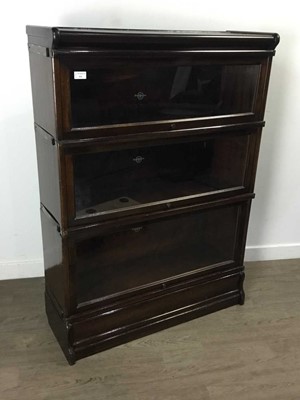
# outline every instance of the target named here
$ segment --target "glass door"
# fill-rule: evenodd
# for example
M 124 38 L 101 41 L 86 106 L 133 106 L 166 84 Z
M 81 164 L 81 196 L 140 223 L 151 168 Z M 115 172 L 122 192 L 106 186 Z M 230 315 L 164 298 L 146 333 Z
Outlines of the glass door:
M 71 157 L 73 176 L 73 190 L 70 194 L 75 210 L 75 218 L 79 220 L 88 217 L 105 215 L 113 212 L 131 210 L 147 206 L 156 206 L 170 202 L 181 202 L 188 199 L 192 199 L 213 194 L 237 190 L 243 190 L 246 185 L 245 173 L 248 161 L 249 145 L 252 134 L 229 134 L 206 140 L 149 146 L 79 154 L 75 154 Z
M 229 262 L 235 260 L 235 246 L 240 206 L 230 206 L 178 215 L 154 221 L 142 222 L 134 226 L 128 226 L 109 234 L 99 234 L 77 242 L 75 248 L 75 278 L 78 304 L 138 289 L 148 285 L 152 286 L 166 282 L 177 277 L 193 274 L 209 266 L 224 262 Z
M 96 66 L 84 68 L 78 66 L 69 70 L 71 113 L 71 124 L 73 128 L 92 127 L 106 125 L 201 118 L 205 117 L 233 115 L 253 112 L 260 73 L 260 65 L 216 63 L 201 63 L 196 60 L 183 62 L 179 60 L 173 60 L 161 62 L 153 60 L 141 61 L 133 61 L 126 59 L 127 61 L 110 63 L 106 66 Z

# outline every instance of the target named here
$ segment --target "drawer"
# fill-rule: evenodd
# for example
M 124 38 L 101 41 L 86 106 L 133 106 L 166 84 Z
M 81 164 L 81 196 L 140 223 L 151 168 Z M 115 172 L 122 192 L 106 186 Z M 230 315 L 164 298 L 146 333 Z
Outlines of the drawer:
M 107 310 L 93 310 L 93 315 L 89 316 L 77 314 L 79 318 L 73 317 L 70 324 L 75 351 L 79 352 L 83 351 L 85 347 L 89 348 L 94 345 L 99 345 L 103 348 L 111 347 L 110 342 L 116 341 L 129 333 L 135 333 L 145 330 L 149 333 L 158 330 L 156 327 L 161 326 L 166 327 L 174 325 L 176 323 L 186 321 L 197 316 L 211 312 L 227 306 L 240 303 L 241 295 L 241 288 L 242 276 L 237 268 L 212 276 L 207 276 L 201 281 L 187 282 L 184 286 L 175 288 L 171 291 L 157 295 L 148 299 L 139 299 L 139 301 L 119 305 L 107 312 Z
M 192 52 L 183 54 L 179 53 L 161 56 L 157 52 L 151 56 L 138 52 L 129 55 L 107 54 L 103 51 L 100 57 L 89 55 L 83 57 L 72 55 L 59 55 L 60 68 L 62 111 L 62 129 L 65 134 L 72 134 L 89 137 L 94 135 L 119 135 L 128 133 L 154 131 L 212 125 L 216 126 L 228 123 L 228 119 L 233 123 L 237 123 L 262 120 L 261 107 L 258 100 L 262 95 L 265 87 L 265 71 L 267 67 L 267 60 L 250 57 L 231 57 L 230 62 L 225 56 L 212 58 Z
M 169 141 L 159 145 L 134 147 L 105 150 L 104 146 L 88 146 L 83 149 L 65 149 L 64 154 L 68 179 L 67 194 L 67 199 L 70 226 L 113 218 L 117 216 L 137 214 L 159 210 L 166 210 L 192 203 L 208 201 L 215 198 L 226 197 L 247 191 L 251 191 L 251 175 L 252 171 L 249 156 L 254 147 L 258 137 L 257 133 L 239 132 L 208 138 L 204 140 L 182 141 L 174 143 Z
M 240 215 L 245 211 L 245 205 L 233 205 L 174 215 L 170 217 L 136 223 L 123 226 L 114 226 L 111 231 L 107 231 L 96 233 L 85 228 L 85 238 L 72 239 L 69 244 L 70 248 L 72 270 L 75 284 L 75 296 L 77 304 L 81 307 L 91 302 L 111 300 L 112 297 L 120 297 L 140 291 L 166 290 L 179 280 L 185 280 L 211 269 L 231 265 L 237 265 L 239 256 L 236 251 L 237 243 L 242 237 L 243 220 Z

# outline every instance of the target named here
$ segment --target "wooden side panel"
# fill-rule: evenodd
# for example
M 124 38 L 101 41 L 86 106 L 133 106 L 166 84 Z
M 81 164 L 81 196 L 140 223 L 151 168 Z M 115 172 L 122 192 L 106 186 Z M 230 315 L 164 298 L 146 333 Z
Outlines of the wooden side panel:
M 48 319 L 49 324 L 66 358 L 70 365 L 74 364 L 76 359 L 75 360 L 75 355 L 73 349 L 71 345 L 70 336 L 70 324 L 68 324 L 67 320 L 62 316 L 58 314 L 57 309 L 54 305 L 53 300 L 50 298 L 49 293 L 45 292 L 45 300 L 46 312 Z
M 74 313 L 76 309 L 76 304 L 74 298 L 74 277 L 73 268 L 71 264 L 71 254 L 73 250 L 72 240 L 68 240 L 61 231 L 60 227 L 57 223 L 41 204 L 41 218 L 42 226 L 43 246 L 45 273 L 46 292 L 49 298 L 51 299 L 61 318 L 68 317 Z
M 57 230 L 57 224 L 41 207 L 41 216 L 42 230 L 45 276 L 46 291 L 51 298 L 59 312 L 63 313 L 65 309 L 65 300 L 66 292 L 65 294 L 64 269 L 64 263 L 63 244 L 62 239 Z
M 36 125 L 35 127 L 37 152 L 38 168 L 39 180 L 40 198 L 41 202 L 56 220 L 61 225 L 61 209 L 60 180 L 59 166 L 58 151 L 57 144 L 52 137 Z
M 55 100 L 53 80 L 52 61 L 51 57 L 46 57 L 40 54 L 29 51 L 29 53 L 31 76 L 31 81 L 34 117 L 35 123 L 40 126 L 52 135 L 56 136 L 56 121 Z

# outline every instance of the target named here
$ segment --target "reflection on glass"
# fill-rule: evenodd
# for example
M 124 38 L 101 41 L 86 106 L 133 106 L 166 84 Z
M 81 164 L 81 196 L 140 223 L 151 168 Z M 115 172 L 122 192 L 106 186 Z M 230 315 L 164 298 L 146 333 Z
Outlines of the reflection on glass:
M 113 65 L 108 68 L 88 69 L 86 79 L 74 79 L 73 71 L 70 79 L 71 85 L 72 123 L 74 127 L 103 125 L 186 118 L 190 118 L 248 112 L 252 111 L 259 71 L 259 65 L 191 65 L 183 66 L 167 65 L 163 66 L 149 65 L 145 66 L 127 63 L 129 65 Z
M 83 154 L 73 156 L 74 168 L 75 201 L 77 217 L 81 217 L 123 208 L 141 205 L 149 203 L 210 192 L 239 186 L 243 186 L 245 166 L 247 158 L 248 135 L 228 136 L 203 141 L 129 149 L 125 150 Z
M 237 222 L 238 208 L 230 206 L 218 209 L 214 209 L 178 216 L 165 220 L 150 222 L 118 232 L 104 236 L 97 236 L 77 243 L 77 258 L 75 266 L 78 302 L 80 303 L 120 292 L 203 268 L 220 262 L 234 260 L 235 231 Z

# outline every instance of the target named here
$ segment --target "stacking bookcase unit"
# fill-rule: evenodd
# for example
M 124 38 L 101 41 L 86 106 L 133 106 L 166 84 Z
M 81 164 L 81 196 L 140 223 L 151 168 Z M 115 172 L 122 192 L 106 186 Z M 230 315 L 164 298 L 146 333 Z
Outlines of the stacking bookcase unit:
M 271 64 L 280 36 L 270 33 L 118 30 L 27 26 L 39 176 L 45 273 L 45 289 L 46 309 L 49 323 L 69 363 L 136 338 L 236 304 L 243 304 L 244 254 L 251 201 L 254 197 L 254 185 Z

